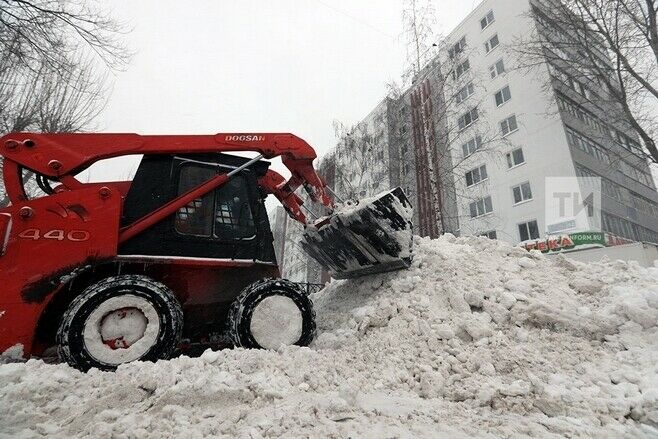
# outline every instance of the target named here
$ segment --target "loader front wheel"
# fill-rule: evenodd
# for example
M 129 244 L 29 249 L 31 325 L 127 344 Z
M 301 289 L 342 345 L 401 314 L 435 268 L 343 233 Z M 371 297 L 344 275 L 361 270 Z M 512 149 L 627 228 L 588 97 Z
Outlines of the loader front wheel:
M 316 329 L 315 314 L 311 300 L 297 284 L 283 279 L 265 279 L 248 286 L 233 303 L 229 311 L 228 322 L 229 333 L 235 345 L 239 347 L 273 349 L 289 345 L 308 346 L 314 338 Z
M 180 304 L 170 289 L 148 277 L 137 275 L 120 275 L 104 279 L 90 286 L 74 300 L 64 314 L 57 333 L 58 354 L 70 365 L 84 371 L 94 367 L 103 370 L 113 370 L 120 364 L 135 361 L 153 361 L 170 358 L 180 341 L 183 323 L 183 314 Z

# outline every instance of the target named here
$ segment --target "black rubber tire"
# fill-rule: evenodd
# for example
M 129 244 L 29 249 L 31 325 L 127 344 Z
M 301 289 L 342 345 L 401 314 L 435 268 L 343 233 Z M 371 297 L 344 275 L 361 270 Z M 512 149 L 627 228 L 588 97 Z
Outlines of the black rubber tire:
M 227 324 L 229 335 L 235 346 L 240 347 L 262 349 L 251 334 L 250 328 L 252 314 L 257 304 L 267 297 L 278 295 L 290 298 L 298 307 L 302 316 L 302 333 L 298 341 L 293 345 L 307 346 L 313 341 L 316 331 L 316 319 L 312 301 L 298 285 L 285 279 L 271 279 L 267 278 L 256 282 L 245 288 L 232 304 L 228 314 L 228 320 Z
M 97 307 L 110 298 L 128 294 L 140 297 L 148 301 L 155 309 L 159 318 L 160 328 L 155 344 L 143 355 L 137 360 L 142 361 L 155 361 L 161 359 L 169 359 L 179 345 L 183 327 L 183 312 L 181 306 L 172 291 L 164 285 L 148 277 L 139 275 L 121 275 L 106 278 L 90 286 L 74 299 L 63 316 L 56 337 L 59 357 L 73 367 L 85 371 L 91 368 L 97 368 L 103 370 L 115 370 L 117 365 L 105 363 L 94 358 L 88 351 L 84 341 L 83 333 L 86 320 Z

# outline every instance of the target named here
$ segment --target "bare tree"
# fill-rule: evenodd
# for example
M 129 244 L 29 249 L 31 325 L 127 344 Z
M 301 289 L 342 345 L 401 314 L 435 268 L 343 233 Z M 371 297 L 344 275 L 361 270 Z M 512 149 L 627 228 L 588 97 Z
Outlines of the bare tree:
M 0 45 L 3 49 L 3 55 L 17 64 L 38 68 L 46 64 L 55 69 L 60 70 L 70 68 L 69 60 L 75 57 L 75 51 L 84 47 L 110 67 L 116 68 L 125 64 L 129 58 L 129 53 L 118 36 L 126 30 L 123 25 L 110 17 L 103 11 L 98 1 L 72 0 L 0 0 Z
M 11 78 L 6 77 L 0 84 L 0 100 L 6 104 L 0 107 L 0 132 L 11 132 L 31 130 L 43 132 L 72 132 L 81 131 L 89 127 L 105 105 L 106 77 L 95 74 L 88 61 L 80 60 L 77 66 L 61 71 L 55 71 L 45 64 L 34 74 L 16 69 L 11 74 Z M 31 197 L 43 195 L 35 181 L 33 171 L 26 170 L 23 175 L 27 195 Z M 3 193 L 0 199 L 0 207 L 8 204 L 8 197 Z M 2 177 L 2 170 L 0 166 L 0 180 Z
M 0 132 L 22 131 L 32 129 L 45 132 L 75 132 L 89 126 L 102 109 L 105 101 L 106 85 L 106 75 L 95 74 L 91 61 L 79 58 L 67 69 L 59 71 L 51 69 L 48 64 L 42 64 L 34 74 L 25 67 L 11 69 L 0 81 Z
M 97 3 L 69 0 L 0 0 L 0 132 L 7 132 L 32 130 L 46 132 L 74 132 L 90 128 L 91 124 L 104 106 L 107 89 L 107 74 L 102 72 L 108 68 L 117 68 L 128 60 L 129 54 L 120 43 L 121 26 L 93 7 Z M 28 197 L 40 195 L 32 170 L 25 170 L 23 177 Z M 0 194 L 0 206 L 6 205 L 8 201 L 3 189 Z
M 407 44 L 407 60 L 410 67 L 406 73 L 405 71 L 404 79 L 417 74 L 429 59 L 430 51 L 434 43 L 434 27 L 436 23 L 436 12 L 432 0 L 404 0 L 402 16 L 403 26 L 403 31 Z
M 379 190 L 379 183 L 376 172 L 378 168 L 386 170 L 384 149 L 385 143 L 382 134 L 385 122 L 381 114 L 377 114 L 371 128 L 366 121 L 349 127 L 338 121 L 334 121 L 334 128 L 338 142 L 336 154 L 336 160 L 337 164 L 335 172 L 336 184 L 336 189 L 342 197 L 349 199 L 357 199 L 372 195 Z
M 586 102 L 601 109 L 607 122 L 638 134 L 644 145 L 646 154 L 654 163 L 658 163 L 658 127 L 657 120 L 658 95 L 658 0 L 543 0 L 533 7 L 531 13 L 537 24 L 537 31 L 530 36 L 519 40 L 516 45 L 520 58 L 522 67 L 531 67 L 548 63 L 555 69 L 563 70 L 570 79 L 581 83 L 575 85 Z

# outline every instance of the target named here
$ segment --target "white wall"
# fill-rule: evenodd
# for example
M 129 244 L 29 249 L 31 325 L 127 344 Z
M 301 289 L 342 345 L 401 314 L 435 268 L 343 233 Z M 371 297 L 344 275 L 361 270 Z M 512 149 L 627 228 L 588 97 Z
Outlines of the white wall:
M 529 6 L 528 0 L 488 0 L 481 3 L 449 36 L 449 41 L 456 42 L 465 34 L 468 46 L 466 50 L 471 66 L 471 76 L 476 86 L 476 93 L 460 104 L 451 123 L 457 124 L 457 115 L 473 105 L 478 104 L 480 119 L 452 142 L 453 161 L 459 165 L 455 168 L 456 188 L 460 212 L 460 231 L 463 236 L 496 229 L 498 238 L 513 243 L 520 242 L 517 224 L 536 219 L 542 237 L 545 229 L 544 212 L 545 176 L 576 176 L 557 106 L 541 87 L 549 81 L 547 68 L 542 67 L 530 72 L 514 69 L 517 63 L 512 49 L 518 36 L 529 34 L 535 25 L 527 14 Z M 486 195 L 492 195 L 493 213 L 474 219 L 470 219 L 469 206 L 470 201 Z M 464 160 L 461 145 L 477 131 L 490 141 L 483 149 Z M 464 172 L 483 164 L 487 166 L 488 180 L 466 189 Z M 512 186 L 529 181 L 534 199 L 514 206 Z M 512 114 L 516 114 L 519 130 L 502 139 L 498 122 Z M 508 170 L 505 154 L 521 146 L 525 157 L 525 164 Z M 512 99 L 499 107 L 495 104 L 494 93 L 506 85 L 510 87 Z M 491 80 L 489 66 L 503 58 L 507 72 Z M 484 43 L 497 33 L 501 45 L 489 53 L 485 52 Z M 492 9 L 496 20 L 482 31 L 479 20 Z M 460 80 L 455 88 L 468 81 Z

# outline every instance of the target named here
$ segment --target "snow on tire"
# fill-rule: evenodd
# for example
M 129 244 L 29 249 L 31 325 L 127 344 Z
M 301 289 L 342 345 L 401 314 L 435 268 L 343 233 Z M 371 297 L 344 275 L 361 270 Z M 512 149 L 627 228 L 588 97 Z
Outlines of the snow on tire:
M 121 275 L 104 279 L 90 286 L 72 302 L 64 314 L 57 333 L 57 344 L 60 357 L 72 366 L 82 370 L 87 370 L 93 367 L 104 370 L 112 370 L 121 364 L 137 360 L 146 361 L 153 361 L 170 358 L 180 341 L 183 324 L 183 311 L 172 291 L 165 286 L 145 276 L 135 275 Z
M 314 338 L 316 329 L 315 314 L 311 299 L 294 283 L 281 279 L 264 279 L 249 286 L 235 299 L 229 311 L 228 320 L 229 333 L 235 345 L 240 347 L 253 348 L 276 349 L 283 345 L 291 345 L 308 346 Z

